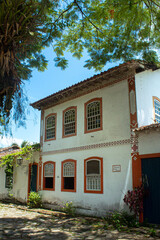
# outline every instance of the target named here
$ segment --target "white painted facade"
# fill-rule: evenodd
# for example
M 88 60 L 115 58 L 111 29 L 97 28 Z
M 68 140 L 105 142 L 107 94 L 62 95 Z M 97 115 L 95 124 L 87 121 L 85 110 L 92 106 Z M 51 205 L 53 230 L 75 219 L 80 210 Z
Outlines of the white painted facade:
M 82 146 L 99 143 L 109 142 L 127 139 L 130 138 L 129 113 L 128 85 L 127 80 L 110 86 L 111 87 L 106 87 L 75 99 L 45 110 L 44 114 L 44 118 L 52 113 L 57 113 L 57 127 L 56 140 L 44 142 L 45 134 L 45 121 L 43 121 L 43 130 L 41 131 L 43 134 L 43 146 L 42 153 L 46 152 L 56 150 L 72 148 Z M 103 130 L 91 133 L 84 134 L 84 105 L 87 101 L 98 97 L 102 97 L 102 113 Z M 62 138 L 62 124 L 63 110 L 72 106 L 77 106 L 77 136 Z
M 74 204 L 81 212 L 95 215 L 104 214 L 110 210 L 123 208 L 123 202 L 124 192 L 132 187 L 131 176 L 131 165 L 130 148 L 130 144 L 119 146 L 114 146 L 106 148 L 93 149 L 60 154 L 50 155 L 43 157 L 43 162 L 52 160 L 56 163 L 55 176 L 55 191 L 50 191 L 46 190 L 40 191 L 43 201 L 51 204 L 63 206 L 66 201 L 72 201 Z M 84 159 L 94 156 L 103 157 L 103 194 L 84 193 Z M 73 159 L 77 161 L 77 171 L 76 192 L 61 192 L 61 162 L 67 159 Z M 112 172 L 112 165 L 121 165 L 121 172 Z
M 105 214 L 106 211 L 116 209 L 120 210 L 124 208 L 123 198 L 125 193 L 132 188 L 132 168 L 131 145 L 129 141 L 124 144 L 120 142 L 124 140 L 130 140 L 131 135 L 130 122 L 130 113 L 135 113 L 137 107 L 138 126 L 146 125 L 153 122 L 153 96 L 160 97 L 160 83 L 159 79 L 160 75 L 160 70 L 153 71 L 147 70 L 135 75 L 135 93 L 131 91 L 129 95 L 128 81 L 127 79 L 92 92 L 82 96 L 47 109 L 44 112 L 44 118 L 41 123 L 41 136 L 43 137 L 42 160 L 42 173 L 43 171 L 43 164 L 48 161 L 52 161 L 56 163 L 55 172 L 55 191 L 41 190 L 40 193 L 44 202 L 54 205 L 62 205 L 67 201 L 73 201 L 74 205 L 83 213 L 87 213 L 96 215 Z M 103 194 L 89 193 L 84 193 L 84 160 L 94 156 L 103 158 Z M 90 133 L 84 133 L 84 104 L 91 99 L 102 97 L 102 114 L 103 130 Z M 61 175 L 61 165 L 63 160 L 72 159 L 77 160 L 77 169 L 76 192 L 65 192 L 61 191 L 61 186 L 62 182 Z M 72 106 L 77 106 L 77 135 L 72 137 L 62 138 L 63 110 Z M 52 113 L 57 113 L 56 140 L 49 141 L 45 141 L 45 118 Z M 146 151 L 148 145 L 151 139 L 145 138 L 142 145 L 144 149 L 140 146 L 140 152 Z M 121 166 L 121 172 L 113 172 L 111 168 L 115 165 Z M 151 148 L 148 152 L 159 151 Z M 43 190 L 43 177 L 41 184 Z M 133 99 L 136 95 L 136 100 Z
M 154 123 L 154 119 L 153 100 L 153 96 L 160 98 L 160 69 L 154 71 L 150 70 L 149 70 L 136 74 L 135 78 L 136 80 L 136 95 L 137 107 L 138 123 L 138 127 L 148 125 Z
M 43 128 L 41 131 L 43 135 L 42 164 L 48 161 L 52 161 L 56 163 L 55 172 L 55 191 L 45 190 L 40 191 L 40 193 L 44 202 L 55 205 L 62 205 L 68 201 L 72 201 L 74 204 L 81 212 L 95 215 L 104 214 L 109 210 L 118 209 L 122 209 L 124 206 L 123 200 L 124 194 L 127 190 L 132 188 L 131 165 L 131 146 L 129 141 L 130 139 L 130 119 L 129 106 L 128 83 L 126 80 L 120 82 L 85 95 L 75 99 L 45 110 L 44 114 L 44 118 L 52 113 L 57 113 L 57 127 L 56 140 L 49 141 L 45 142 L 45 121 L 42 122 Z M 91 193 L 84 193 L 84 160 L 94 156 L 103 158 L 103 194 Z M 103 130 L 90 133 L 84 133 L 84 105 L 87 101 L 101 96 L 102 100 L 102 112 Z M 68 159 L 73 159 L 77 161 L 77 169 L 76 192 L 65 192 L 61 191 L 61 162 Z M 62 138 L 62 122 L 63 110 L 72 106 L 77 106 L 77 136 Z M 113 172 L 111 168 L 115 165 L 120 165 L 121 171 L 119 172 Z M 123 144 L 123 141 L 128 141 L 127 143 Z M 42 188 L 43 186 L 43 178 L 42 180 Z M 100 146 L 95 145 L 100 143 Z
M 8 190 L 5 186 L 6 176 L 5 172 L 5 168 L 3 167 L 2 169 L 0 166 L 0 199 L 5 199 L 8 195 Z

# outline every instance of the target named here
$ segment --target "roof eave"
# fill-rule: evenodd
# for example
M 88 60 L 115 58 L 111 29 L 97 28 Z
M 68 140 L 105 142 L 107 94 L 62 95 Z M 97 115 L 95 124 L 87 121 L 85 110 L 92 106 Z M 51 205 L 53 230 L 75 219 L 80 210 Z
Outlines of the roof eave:
M 61 99 L 70 100 L 71 95 L 72 96 L 77 94 L 75 93 L 80 91 L 83 92 L 84 89 L 90 87 L 92 84 L 97 82 L 97 84 L 105 78 L 108 77 L 108 80 L 114 75 L 121 73 L 125 72 L 123 71 L 128 71 L 128 72 L 132 70 L 134 71 L 134 75 L 137 71 L 138 73 L 149 69 L 155 69 L 155 65 L 150 65 L 146 63 L 143 61 L 136 61 L 132 60 L 131 62 L 123 63 L 125 64 L 120 64 L 119 66 L 109 69 L 106 71 L 99 74 L 95 75 L 92 77 L 78 83 L 60 91 L 49 96 L 39 100 L 35 102 L 30 104 L 32 107 L 37 109 L 40 110 L 50 107 L 62 102 L 60 101 L 63 100 Z

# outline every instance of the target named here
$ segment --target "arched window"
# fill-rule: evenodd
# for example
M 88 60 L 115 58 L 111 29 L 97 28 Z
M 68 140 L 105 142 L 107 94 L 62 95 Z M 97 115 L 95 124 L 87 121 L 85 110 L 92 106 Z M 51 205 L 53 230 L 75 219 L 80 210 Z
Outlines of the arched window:
M 45 162 L 43 165 L 43 190 L 55 190 L 55 162 L 47 161 L 49 162 Z
M 76 120 L 77 116 L 77 107 L 70 107 L 68 108 L 63 111 L 63 137 L 67 137 L 76 135 L 76 130 L 77 118 Z
M 76 160 L 68 159 L 70 160 L 66 160 L 62 162 L 62 185 L 61 190 L 64 191 L 76 192 Z
M 103 193 L 103 159 L 98 157 L 92 157 L 87 159 L 84 161 L 84 165 L 85 171 L 84 169 L 85 174 L 84 185 L 84 191 L 87 193 Z
M 51 140 L 57 139 L 56 138 L 56 114 L 51 114 L 47 116 L 45 120 L 45 139 L 46 141 Z
M 154 122 L 156 123 L 160 123 L 160 99 L 156 97 L 153 97 L 154 112 Z
M 101 130 L 102 130 L 102 98 L 96 98 L 91 100 L 86 103 L 85 104 L 85 133 Z

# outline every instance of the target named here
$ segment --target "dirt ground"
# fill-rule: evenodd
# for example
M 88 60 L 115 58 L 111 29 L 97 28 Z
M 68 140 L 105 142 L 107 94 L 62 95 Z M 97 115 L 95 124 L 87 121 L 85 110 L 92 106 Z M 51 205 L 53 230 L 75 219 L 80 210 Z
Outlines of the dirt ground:
M 0 239 L 4 240 L 7 239 L 25 240 L 32 239 L 43 239 L 50 240 L 48 239 L 66 240 L 64 239 L 71 240 L 69 239 L 76 240 L 80 239 L 93 240 L 99 240 L 103 239 L 112 240 L 119 240 L 117 239 L 126 240 L 151 240 L 155 240 L 160 239 L 160 232 L 158 229 L 154 231 L 154 237 L 151 236 L 154 230 L 146 227 L 125 229 L 126 230 L 120 232 L 112 227 L 107 225 L 103 219 L 83 216 L 69 217 L 64 213 L 41 209 L 29 209 L 25 206 L 21 206 L 13 204 L 8 204 L 0 203 Z

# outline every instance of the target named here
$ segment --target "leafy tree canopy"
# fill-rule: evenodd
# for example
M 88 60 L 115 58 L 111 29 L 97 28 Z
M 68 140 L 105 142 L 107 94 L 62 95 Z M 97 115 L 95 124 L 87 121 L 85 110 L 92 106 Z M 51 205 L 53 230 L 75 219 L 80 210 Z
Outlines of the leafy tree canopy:
M 155 63 L 159 61 L 157 53 L 160 47 L 160 4 L 158 0 L 83 0 L 0 0 L 0 96 L 0 116 L 3 122 L 8 123 L 12 112 L 14 120 L 21 125 L 25 121 L 24 113 L 26 98 L 23 92 L 23 85 L 24 81 L 29 79 L 33 68 L 36 68 L 41 71 L 45 70 L 47 66 L 47 61 L 42 53 L 43 48 L 53 44 L 53 50 L 57 56 L 54 60 L 56 65 L 64 69 L 68 63 L 64 56 L 64 52 L 68 51 L 72 53 L 74 57 L 81 58 L 85 48 L 88 52 L 89 58 L 85 63 L 85 67 L 97 70 L 101 70 L 107 62 L 120 60 L 125 61 L 137 58 L 146 60 Z

